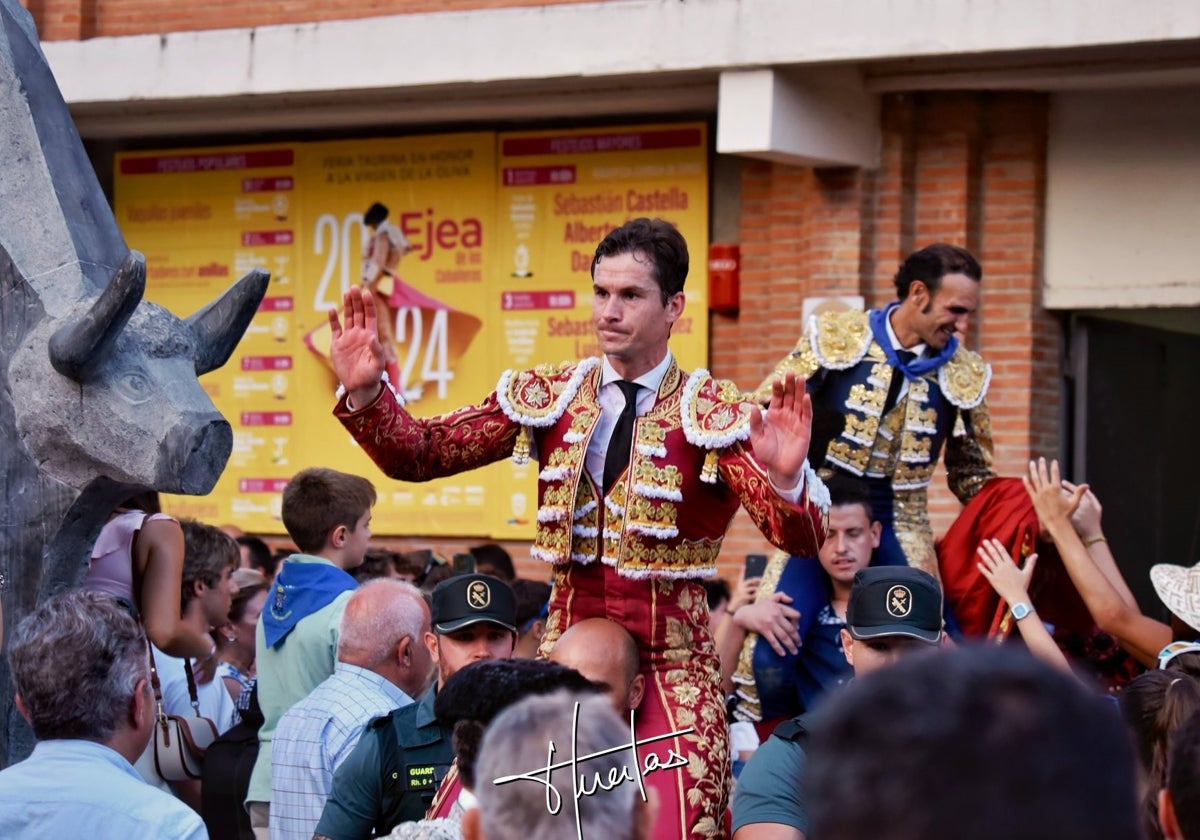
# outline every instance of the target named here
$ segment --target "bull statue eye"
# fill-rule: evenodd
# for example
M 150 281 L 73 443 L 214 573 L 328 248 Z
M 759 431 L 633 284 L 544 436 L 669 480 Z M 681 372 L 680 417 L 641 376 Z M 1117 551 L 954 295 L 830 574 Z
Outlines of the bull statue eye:
M 145 402 L 151 398 L 152 390 L 149 378 L 143 372 L 132 370 L 123 372 L 114 378 L 115 387 L 120 396 L 130 403 L 135 405 Z

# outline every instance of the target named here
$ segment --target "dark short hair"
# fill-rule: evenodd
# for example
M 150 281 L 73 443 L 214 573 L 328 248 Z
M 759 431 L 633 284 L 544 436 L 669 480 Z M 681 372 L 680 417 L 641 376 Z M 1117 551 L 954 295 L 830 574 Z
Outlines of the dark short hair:
M 390 577 L 394 571 L 398 571 L 397 564 L 397 553 L 382 547 L 371 547 L 365 552 L 362 564 L 350 572 L 353 577 L 361 583 L 372 579 Z
M 377 228 L 387 218 L 389 211 L 387 207 L 381 203 L 375 202 L 369 208 L 363 216 L 363 221 L 366 226 L 373 228 Z
M 838 506 L 861 505 L 866 513 L 868 521 L 874 522 L 875 518 L 869 488 L 865 481 L 857 477 L 839 471 L 824 482 L 829 492 L 831 506 Z
M 282 493 L 282 518 L 289 535 L 301 553 L 316 554 L 323 550 L 332 531 L 340 525 L 353 530 L 362 516 L 376 503 L 376 491 L 368 479 L 327 468 L 318 467 L 299 471 L 289 482 Z
M 473 774 L 474 763 L 485 728 L 503 710 L 525 697 L 552 693 L 561 689 L 575 692 L 600 693 L 602 689 L 574 669 L 546 660 L 516 658 L 503 660 L 484 660 L 468 664 L 450 677 L 438 692 L 434 702 L 435 717 L 441 725 L 452 728 L 460 775 L 467 786 L 473 788 L 475 780 Z
M 729 584 L 724 578 L 709 578 L 700 581 L 705 590 L 708 606 L 710 611 L 714 609 L 723 601 L 728 601 L 731 596 L 731 592 Z
M 630 220 L 610 232 L 597 246 L 591 266 L 591 275 L 594 281 L 596 268 L 603 258 L 629 253 L 647 260 L 653 269 L 652 275 L 659 287 L 664 307 L 671 297 L 683 291 L 689 267 L 689 256 L 686 241 L 675 226 L 661 219 L 651 219 L 643 217 Z
M 1179 726 L 1173 739 L 1167 768 L 1165 785 L 1170 794 L 1179 826 L 1185 840 L 1200 840 L 1200 714 L 1194 714 Z
M 218 528 L 191 519 L 181 519 L 180 524 L 184 538 L 184 558 L 181 585 L 181 606 L 185 611 L 195 596 L 193 584 L 199 581 L 211 587 L 216 584 L 225 568 L 236 568 L 241 558 L 235 540 Z
M 1176 729 L 1187 719 L 1200 711 L 1200 682 L 1179 672 L 1155 669 L 1146 672 L 1133 679 L 1122 691 L 1120 698 L 1121 711 L 1134 738 L 1140 769 L 1144 782 L 1142 807 L 1143 827 L 1148 836 L 1162 835 L 1158 820 L 1157 794 L 1166 782 L 1168 758 Z
M 495 543 L 490 543 L 472 547 L 467 550 L 475 558 L 476 570 L 502 579 L 510 583 L 517 577 L 511 556 L 503 547 Z
M 273 577 L 276 573 L 279 561 L 273 557 L 270 547 L 261 538 L 251 535 L 243 535 L 236 538 L 238 545 L 247 548 L 251 567 L 259 570 L 269 577 Z
M 1123 840 L 1139 836 L 1132 749 L 1114 705 L 1070 675 L 1045 665 L 1020 648 L 968 647 L 909 658 L 853 682 L 813 723 L 803 780 L 811 810 L 811 836 L 827 840 L 991 840 L 1086 837 L 1090 840 Z
M 532 620 L 541 616 L 546 608 L 552 593 L 552 588 L 549 583 L 520 578 L 516 578 L 510 584 L 516 599 L 516 620 L 518 628 L 521 633 L 526 632 L 526 627 Z
M 899 300 L 907 299 L 913 280 L 919 280 L 925 284 L 931 295 L 937 292 L 941 285 L 942 278 L 948 274 L 962 274 L 977 282 L 981 282 L 982 270 L 977 260 L 966 250 L 960 247 L 944 243 L 936 243 L 913 253 L 904 261 L 894 278 Z

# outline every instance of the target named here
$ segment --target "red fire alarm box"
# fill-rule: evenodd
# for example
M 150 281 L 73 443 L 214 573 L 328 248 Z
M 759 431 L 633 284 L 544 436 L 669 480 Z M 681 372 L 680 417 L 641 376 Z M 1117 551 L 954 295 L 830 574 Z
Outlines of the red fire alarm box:
M 739 299 L 740 247 L 735 244 L 711 243 L 709 251 L 709 307 L 711 311 L 729 315 L 737 314 L 739 307 Z

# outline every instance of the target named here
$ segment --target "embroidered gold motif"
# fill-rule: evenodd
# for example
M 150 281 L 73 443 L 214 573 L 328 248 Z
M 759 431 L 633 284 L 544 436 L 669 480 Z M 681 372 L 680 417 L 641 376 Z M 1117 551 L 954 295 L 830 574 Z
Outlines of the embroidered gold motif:
M 535 530 L 534 548 L 547 555 L 556 563 L 565 562 L 568 558 L 568 551 L 570 543 L 570 522 L 556 522 L 554 523 L 539 523 L 539 527 Z
M 660 452 L 660 457 L 665 457 L 665 442 L 668 429 L 660 423 L 643 421 L 636 424 L 637 435 L 636 446 L 652 447 Z
M 824 366 L 836 369 L 848 367 L 862 358 L 866 351 L 866 346 L 873 340 L 867 313 L 853 310 L 821 313 L 817 322 L 816 344 L 817 360 L 824 362 Z
M 734 383 L 724 380 L 709 379 L 700 385 L 691 403 L 690 422 L 699 433 L 714 435 L 723 435 L 748 425 L 750 411 L 758 409 L 743 400 L 740 392 Z
M 976 494 L 986 481 L 992 477 L 993 449 L 992 430 L 989 411 L 985 402 L 968 411 L 970 429 L 969 433 L 949 439 L 946 444 L 946 459 L 948 483 L 955 496 L 965 504 Z
M 547 482 L 543 494 L 542 507 L 551 507 L 563 509 L 572 509 L 572 488 L 569 483 L 561 482 Z
M 567 387 L 568 381 L 561 376 L 572 365 L 565 363 L 558 365 L 542 365 L 530 370 L 512 371 L 502 397 L 527 421 L 548 417 L 562 408 L 557 405 L 557 397 L 563 393 Z
M 870 457 L 870 449 L 866 447 L 854 447 L 842 440 L 835 440 L 830 443 L 827 452 L 827 459 L 857 474 L 863 474 L 867 467 Z
M 929 463 L 932 441 L 928 438 L 919 439 L 909 434 L 904 434 L 902 441 L 900 455 L 900 461 L 907 463 Z
M 720 549 L 721 540 L 703 540 L 671 546 L 655 540 L 651 546 L 641 539 L 627 538 L 625 542 L 625 552 L 620 564 L 623 569 L 634 571 L 678 571 L 699 572 L 713 568 Z M 667 590 L 674 581 L 656 578 L 655 583 Z
M 732 680 L 737 689 L 736 693 L 737 699 L 733 709 L 733 717 L 739 720 L 756 722 L 761 720 L 761 706 L 753 671 L 753 656 L 756 645 L 760 637 L 756 632 L 748 632 L 739 651 L 738 660 Z M 755 598 L 755 603 L 770 600 L 776 591 L 780 579 L 789 559 L 789 555 L 785 551 L 777 550 L 770 556 Z
M 873 443 L 878 431 L 879 420 L 875 417 L 867 416 L 860 417 L 854 414 L 847 414 L 845 428 L 843 436 L 858 443 L 869 446 Z
M 645 485 L 654 489 L 634 491 L 643 494 L 648 498 L 666 498 L 680 500 L 683 483 L 683 475 L 677 466 L 670 465 L 660 468 L 647 459 L 635 459 L 634 468 L 634 485 Z
M 859 383 L 851 387 L 847 405 L 849 409 L 860 411 L 870 416 L 879 417 L 886 398 L 886 389 L 878 388 L 870 388 L 866 385 Z
M 925 512 L 927 508 L 927 491 L 923 488 L 904 490 L 896 489 L 893 504 L 893 531 L 909 565 L 927 571 L 936 578 L 939 578 L 932 529 Z
M 628 501 L 626 507 L 626 520 L 630 526 L 636 526 L 652 529 L 670 529 L 674 530 L 677 522 L 678 510 L 675 504 L 663 501 L 652 501 L 634 494 Z
M 937 430 L 937 411 L 932 408 L 922 408 L 914 403 L 909 405 L 906 427 L 908 431 L 916 433 L 935 434 Z
M 929 484 L 935 467 L 932 463 L 910 466 L 903 463 L 897 465 L 893 474 L 893 489 L 913 489 L 925 487 Z
M 960 346 L 952 357 L 938 372 L 939 383 L 943 392 L 949 401 L 960 408 L 974 408 L 984 398 L 990 379 L 990 370 L 981 357 L 976 353 Z
M 573 417 L 567 435 L 572 436 L 583 436 L 594 425 L 597 416 L 597 412 L 590 410 L 583 410 L 576 413 Z
M 565 467 L 568 468 L 573 468 L 578 466 L 580 462 L 580 455 L 582 447 L 575 445 L 555 449 L 550 452 L 548 457 L 545 458 L 544 467 L 555 468 Z

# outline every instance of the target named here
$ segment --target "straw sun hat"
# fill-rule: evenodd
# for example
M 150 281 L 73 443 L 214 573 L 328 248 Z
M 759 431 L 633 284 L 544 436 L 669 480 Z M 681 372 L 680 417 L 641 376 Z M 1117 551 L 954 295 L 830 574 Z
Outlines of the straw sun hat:
M 1164 563 L 1155 565 L 1150 570 L 1150 577 L 1157 595 L 1173 614 L 1192 628 L 1200 632 L 1200 564 L 1190 567 Z

